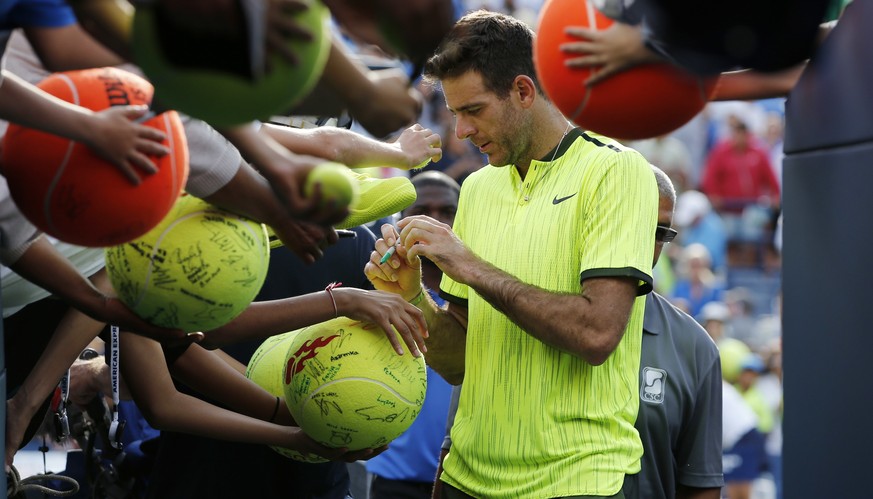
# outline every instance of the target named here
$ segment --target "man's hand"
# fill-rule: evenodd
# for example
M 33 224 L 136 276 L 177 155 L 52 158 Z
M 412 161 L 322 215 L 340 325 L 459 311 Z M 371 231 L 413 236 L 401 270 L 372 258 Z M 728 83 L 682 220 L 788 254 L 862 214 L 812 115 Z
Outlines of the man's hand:
M 280 55 L 288 64 L 295 66 L 300 63 L 298 58 L 289 45 L 290 41 L 299 40 L 306 42 L 312 41 L 313 37 L 312 33 L 298 24 L 296 20 L 296 15 L 308 9 L 308 4 L 300 0 L 269 0 L 266 12 L 266 25 L 267 29 L 266 46 L 268 56 L 265 62 L 267 66 L 266 73 L 270 71 L 270 59 L 269 55 L 275 53 Z
M 445 275 L 460 283 L 466 283 L 480 261 L 454 233 L 449 225 L 438 221 L 428 216 L 418 215 L 401 219 L 396 226 L 401 229 L 400 236 L 401 245 L 396 252 L 410 261 L 417 261 L 423 256 L 438 266 Z
M 295 155 L 291 157 L 280 157 L 275 161 L 258 165 L 262 174 L 269 182 L 275 193 L 288 210 L 289 215 L 300 220 L 306 220 L 318 225 L 329 226 L 344 220 L 348 215 L 348 208 L 331 203 L 323 203 L 320 186 L 316 186 L 312 196 L 308 198 L 304 196 L 302 187 L 311 171 L 318 165 L 325 162 L 323 159 L 301 155 Z
M 364 272 L 376 289 L 400 295 L 407 301 L 415 298 L 421 290 L 421 261 L 417 258 L 407 258 L 407 250 L 400 242 L 400 238 L 394 227 L 389 224 L 384 224 L 381 228 L 382 238 L 377 240 L 369 262 L 365 265 Z M 385 263 L 381 263 L 382 258 L 392 247 L 396 247 L 395 252 Z

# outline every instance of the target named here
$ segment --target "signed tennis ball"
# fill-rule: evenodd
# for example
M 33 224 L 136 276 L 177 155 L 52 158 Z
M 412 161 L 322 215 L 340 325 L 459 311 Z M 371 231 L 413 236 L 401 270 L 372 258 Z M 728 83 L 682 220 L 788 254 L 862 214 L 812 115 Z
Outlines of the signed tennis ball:
M 261 224 L 218 208 L 190 195 L 182 195 L 161 223 L 143 236 L 121 245 L 105 249 L 106 268 L 113 287 L 121 300 L 143 319 L 159 326 L 182 329 L 188 332 L 211 330 L 226 324 L 247 308 L 259 291 L 265 279 L 269 261 L 269 244 L 265 227 Z
M 326 446 L 335 448 L 344 447 L 352 451 L 379 447 L 392 441 L 407 429 L 416 418 L 424 401 L 427 383 L 426 368 L 423 357 L 414 357 L 408 353 L 397 355 L 384 332 L 377 326 L 360 322 L 344 317 L 334 319 L 302 329 L 292 338 L 287 352 L 283 381 L 286 402 L 294 419 L 307 435 Z
M 285 364 L 287 351 L 295 332 L 294 331 L 270 337 L 264 341 L 254 353 L 247 366 L 245 375 L 250 379 L 270 393 L 278 397 L 284 396 L 283 379 L 283 368 Z M 275 452 L 298 461 L 314 463 L 327 461 L 326 459 L 313 455 L 307 455 L 295 450 L 277 446 L 270 446 Z
M 317 184 L 321 186 L 321 200 L 322 204 L 335 203 L 337 207 L 353 207 L 357 202 L 359 195 L 358 181 L 346 166 L 335 162 L 325 162 L 315 167 L 309 174 L 304 185 L 304 193 L 305 197 L 311 197 Z

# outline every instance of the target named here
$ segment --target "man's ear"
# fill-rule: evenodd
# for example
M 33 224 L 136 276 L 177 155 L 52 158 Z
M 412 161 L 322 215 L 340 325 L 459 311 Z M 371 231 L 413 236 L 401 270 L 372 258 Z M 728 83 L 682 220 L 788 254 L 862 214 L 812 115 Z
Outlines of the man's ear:
M 532 106 L 536 99 L 537 95 L 537 90 L 533 80 L 528 75 L 518 75 L 515 79 L 513 83 L 512 91 L 518 98 L 521 105 L 525 108 Z

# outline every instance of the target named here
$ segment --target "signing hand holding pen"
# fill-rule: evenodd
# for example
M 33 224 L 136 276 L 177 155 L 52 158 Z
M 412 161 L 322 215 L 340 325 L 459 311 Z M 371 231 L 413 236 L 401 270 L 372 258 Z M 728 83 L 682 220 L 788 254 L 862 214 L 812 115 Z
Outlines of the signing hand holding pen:
M 400 235 L 391 224 L 384 224 L 381 228 L 382 237 L 376 241 L 370 260 L 365 266 L 364 271 L 368 278 L 376 289 L 400 295 L 407 301 L 414 299 L 421 290 L 421 265 L 419 259 L 414 259 L 410 262 L 406 260 L 407 253 L 406 249 L 400 245 Z
M 443 272 L 456 281 L 464 283 L 479 260 L 454 233 L 450 226 L 427 216 L 418 215 L 405 218 L 398 222 L 399 234 L 393 226 L 387 224 L 382 226 L 382 239 L 378 240 L 370 261 L 365 268 L 368 277 L 377 288 L 402 294 L 406 299 L 413 299 L 420 288 L 420 262 L 419 257 L 424 256 L 437 265 Z

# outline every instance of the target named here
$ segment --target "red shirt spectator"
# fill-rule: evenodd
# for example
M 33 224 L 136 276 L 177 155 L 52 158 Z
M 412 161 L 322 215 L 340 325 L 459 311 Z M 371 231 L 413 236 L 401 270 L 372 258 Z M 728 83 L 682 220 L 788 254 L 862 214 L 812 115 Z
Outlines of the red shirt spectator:
M 766 150 L 757 144 L 742 121 L 731 116 L 731 133 L 729 138 L 715 146 L 708 158 L 701 185 L 702 189 L 709 197 L 717 211 L 740 212 L 747 204 L 759 202 L 765 196 L 773 207 L 779 205 L 779 183 L 774 173 Z

